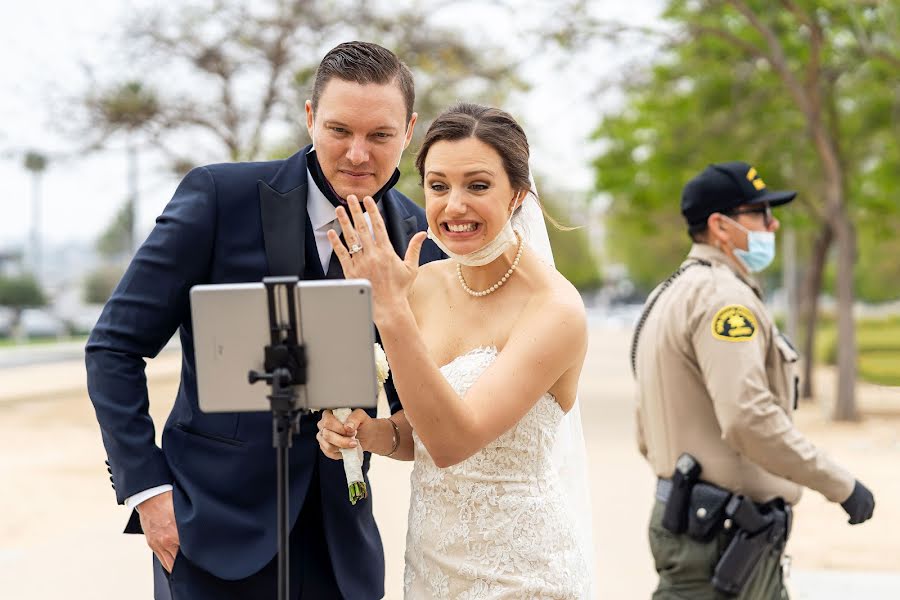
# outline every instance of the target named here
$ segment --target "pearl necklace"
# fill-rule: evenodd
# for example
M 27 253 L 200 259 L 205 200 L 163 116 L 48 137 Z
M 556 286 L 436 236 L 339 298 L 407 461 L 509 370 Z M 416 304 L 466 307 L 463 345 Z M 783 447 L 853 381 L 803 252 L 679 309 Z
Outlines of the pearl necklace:
M 524 247 L 521 236 L 518 232 L 515 232 L 518 242 L 518 249 L 513 262 L 507 272 L 503 275 L 501 279 L 487 289 L 480 291 L 476 291 L 470 288 L 465 281 L 462 272 L 461 263 L 457 263 L 457 274 L 460 283 L 465 292 L 474 297 L 482 297 L 490 294 L 502 287 L 512 274 L 516 270 L 522 255 Z

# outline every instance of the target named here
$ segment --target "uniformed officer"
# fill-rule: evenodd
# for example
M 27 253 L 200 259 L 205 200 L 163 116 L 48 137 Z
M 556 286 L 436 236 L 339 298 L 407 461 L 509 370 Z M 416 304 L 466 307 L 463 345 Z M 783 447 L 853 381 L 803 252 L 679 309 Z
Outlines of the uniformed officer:
M 775 324 L 751 275 L 769 266 L 775 255 L 775 232 L 779 226 L 770 209 L 794 200 L 795 191 L 769 191 L 755 169 L 743 162 L 712 164 L 685 185 L 680 206 L 694 244 L 681 268 L 651 294 L 635 336 L 631 357 L 638 386 L 638 440 L 640 449 L 659 479 L 650 525 L 650 543 L 660 581 L 653 598 L 722 598 L 724 592 L 746 599 L 786 598 L 781 569 L 784 544 L 790 529 L 790 507 L 799 500 L 803 487 L 814 489 L 833 502 L 840 502 L 854 525 L 872 517 L 875 499 L 866 487 L 817 448 L 791 423 L 799 388 L 795 367 L 799 354 Z

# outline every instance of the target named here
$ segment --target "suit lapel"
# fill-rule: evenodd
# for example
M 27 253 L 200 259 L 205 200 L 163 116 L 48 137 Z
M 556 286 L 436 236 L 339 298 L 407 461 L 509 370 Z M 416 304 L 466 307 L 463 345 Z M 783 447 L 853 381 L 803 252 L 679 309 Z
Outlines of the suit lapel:
M 269 183 L 259 180 L 258 185 L 261 218 L 265 251 L 270 276 L 303 276 L 306 265 L 306 246 L 309 235 L 308 228 L 305 148 L 285 161 L 283 165 Z
M 381 199 L 384 209 L 384 215 L 386 228 L 393 247 L 401 258 L 405 258 L 406 253 L 410 240 L 418 231 L 418 225 L 415 215 L 410 214 L 395 197 L 395 193 L 392 189 Z

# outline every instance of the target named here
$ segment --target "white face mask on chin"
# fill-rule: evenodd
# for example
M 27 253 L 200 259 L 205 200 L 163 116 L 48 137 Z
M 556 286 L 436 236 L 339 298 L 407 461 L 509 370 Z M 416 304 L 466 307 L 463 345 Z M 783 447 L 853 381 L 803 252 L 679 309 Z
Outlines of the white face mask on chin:
M 427 233 L 428 237 L 451 259 L 465 266 L 474 267 L 487 265 L 497 259 L 509 248 L 518 244 L 518 239 L 512 226 L 511 221 L 516 210 L 513 210 L 503 227 L 496 237 L 481 248 L 466 254 L 458 254 L 451 251 L 439 238 L 429 226 Z

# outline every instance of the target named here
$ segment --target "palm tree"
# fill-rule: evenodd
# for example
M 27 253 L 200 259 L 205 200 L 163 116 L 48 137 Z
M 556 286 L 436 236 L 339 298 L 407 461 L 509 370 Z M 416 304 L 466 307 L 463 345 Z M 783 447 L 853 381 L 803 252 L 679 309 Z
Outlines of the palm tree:
M 162 114 L 161 102 L 155 92 L 138 81 L 129 81 L 115 86 L 98 96 L 91 96 L 86 103 L 92 114 L 91 122 L 100 130 L 101 138 L 94 146 L 102 146 L 111 137 L 122 132 L 126 138 L 126 150 L 128 165 L 128 206 L 131 213 L 131 235 L 130 248 L 136 251 L 138 242 L 137 226 L 138 186 L 138 134 L 149 130 L 156 122 Z
M 43 174 L 47 167 L 48 159 L 46 155 L 36 151 L 27 151 L 24 158 L 24 167 L 32 174 L 32 202 L 31 207 L 32 211 L 30 238 L 30 269 L 39 282 L 42 278 L 42 251 L 40 222 L 41 218 L 41 187 Z

